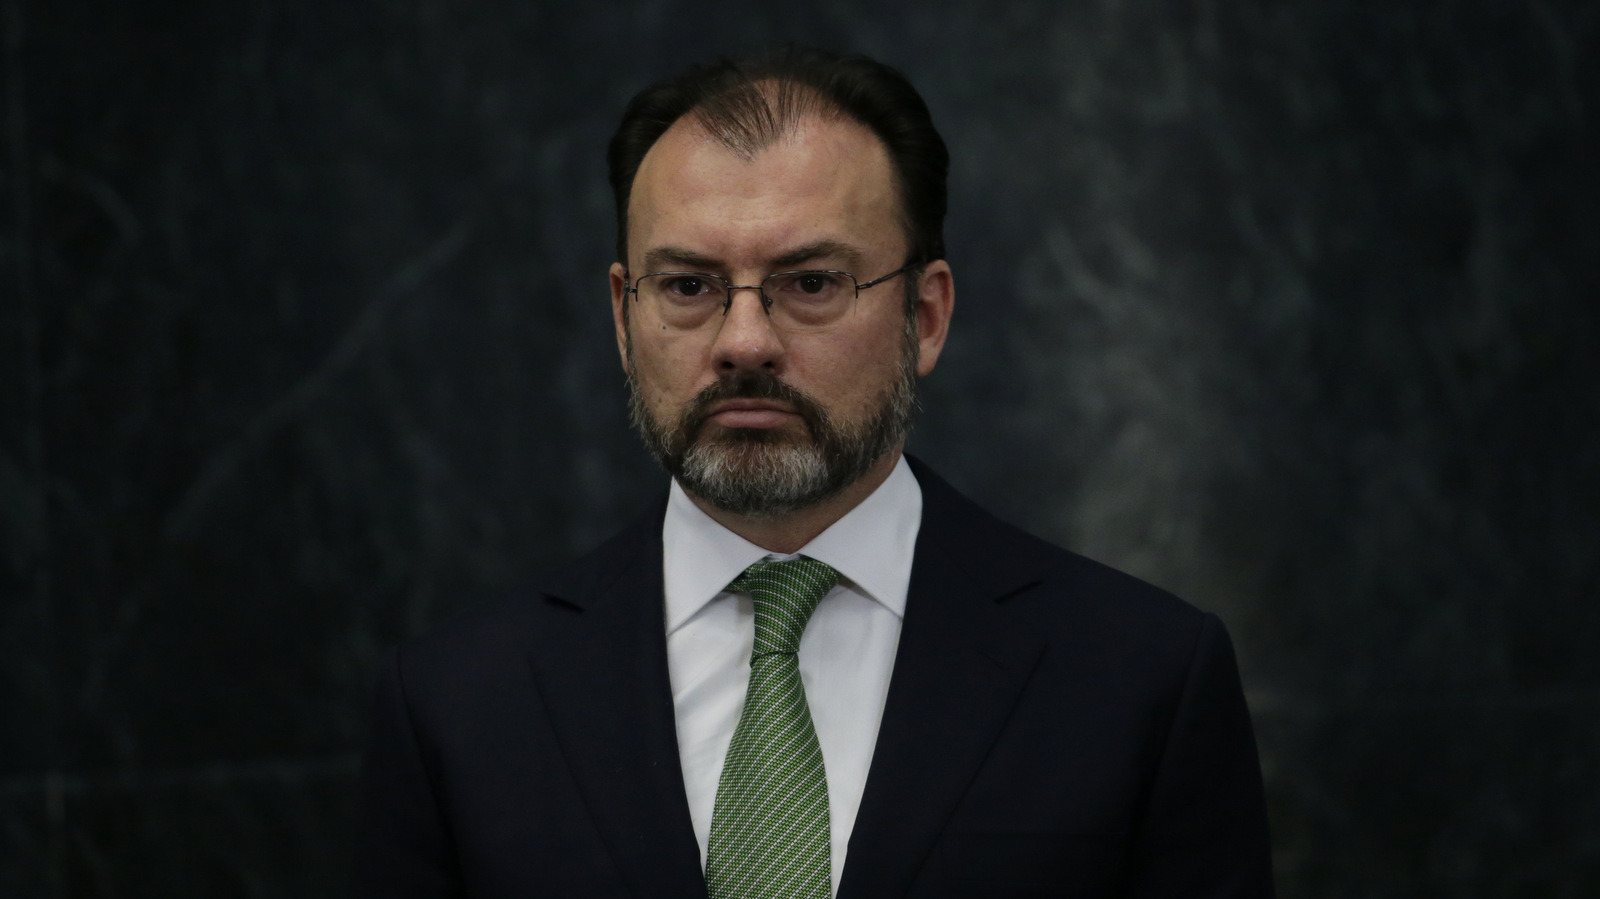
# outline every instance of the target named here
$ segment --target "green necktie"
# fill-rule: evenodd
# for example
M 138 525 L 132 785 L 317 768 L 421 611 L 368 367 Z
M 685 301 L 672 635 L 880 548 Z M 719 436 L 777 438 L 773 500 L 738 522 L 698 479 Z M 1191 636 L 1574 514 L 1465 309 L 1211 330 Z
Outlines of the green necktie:
M 784 897 L 827 899 L 831 896 L 831 832 L 824 762 L 800 678 L 797 653 L 802 633 L 819 601 L 838 581 L 839 573 L 824 563 L 802 557 L 793 561 L 754 563 L 727 587 L 729 591 L 750 593 L 755 606 L 755 634 L 748 693 L 719 781 L 708 844 L 706 875 L 711 899 L 778 899 Z

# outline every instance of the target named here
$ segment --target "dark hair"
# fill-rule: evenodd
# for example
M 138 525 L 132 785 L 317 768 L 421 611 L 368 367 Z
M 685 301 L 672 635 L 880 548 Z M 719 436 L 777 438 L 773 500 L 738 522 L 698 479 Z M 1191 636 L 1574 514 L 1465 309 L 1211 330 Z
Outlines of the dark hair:
M 840 113 L 867 127 L 884 143 L 896 174 L 904 226 L 911 245 L 909 263 L 923 264 L 944 257 L 943 224 L 947 203 L 948 152 L 919 93 L 897 70 L 864 56 L 843 56 L 817 49 L 785 45 L 752 57 L 722 59 L 707 65 L 697 65 L 644 89 L 631 100 L 609 145 L 608 166 L 616 203 L 618 260 L 626 264 L 628 205 L 635 174 L 649 149 L 681 117 L 693 113 L 713 136 L 736 153 L 750 157 L 775 140 L 804 113 Z

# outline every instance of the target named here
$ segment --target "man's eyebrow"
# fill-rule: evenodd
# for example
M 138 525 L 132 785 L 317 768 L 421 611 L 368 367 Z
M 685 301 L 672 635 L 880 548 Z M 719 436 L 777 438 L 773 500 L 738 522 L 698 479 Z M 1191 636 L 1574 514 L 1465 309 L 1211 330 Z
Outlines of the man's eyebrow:
M 771 264 L 780 269 L 802 264 L 816 259 L 829 258 L 838 259 L 847 265 L 858 265 L 864 257 L 862 251 L 855 247 L 835 240 L 823 239 L 791 250 L 773 259 Z
M 863 252 L 854 246 L 833 239 L 823 239 L 791 249 L 771 259 L 768 263 L 776 270 L 782 270 L 819 259 L 836 259 L 846 265 L 857 265 L 863 258 Z M 651 249 L 643 255 L 645 271 L 683 270 L 716 272 L 724 266 L 720 260 L 681 247 L 665 246 Z
M 651 249 L 644 254 L 643 260 L 646 271 L 658 271 L 670 269 L 685 269 L 701 271 L 716 269 L 721 265 L 717 260 L 682 248 L 668 246 Z

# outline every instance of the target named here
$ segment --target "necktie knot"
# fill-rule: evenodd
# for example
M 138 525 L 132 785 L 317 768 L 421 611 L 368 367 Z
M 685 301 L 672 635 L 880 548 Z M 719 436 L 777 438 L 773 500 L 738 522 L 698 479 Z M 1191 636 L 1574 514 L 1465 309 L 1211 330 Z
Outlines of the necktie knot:
M 750 566 L 728 586 L 729 591 L 747 592 L 752 596 L 755 615 L 755 635 L 753 658 L 771 654 L 797 652 L 802 634 L 819 602 L 839 580 L 840 573 L 824 563 L 805 557 L 787 561 L 758 562 Z

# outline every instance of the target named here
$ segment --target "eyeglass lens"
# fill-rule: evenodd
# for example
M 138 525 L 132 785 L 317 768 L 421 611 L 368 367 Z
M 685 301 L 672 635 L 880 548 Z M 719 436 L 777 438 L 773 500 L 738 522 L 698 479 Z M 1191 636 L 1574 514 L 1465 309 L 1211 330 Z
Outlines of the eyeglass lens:
M 846 273 L 827 271 L 799 271 L 773 274 L 762 282 L 761 290 L 768 302 L 768 309 L 775 325 L 781 328 L 800 330 L 828 327 L 844 318 L 854 306 L 857 290 L 854 278 Z M 644 313 L 655 316 L 666 327 L 678 330 L 692 330 L 705 326 L 720 316 L 729 301 L 729 283 L 720 278 L 705 274 L 668 272 L 645 276 L 638 281 L 638 296 Z

